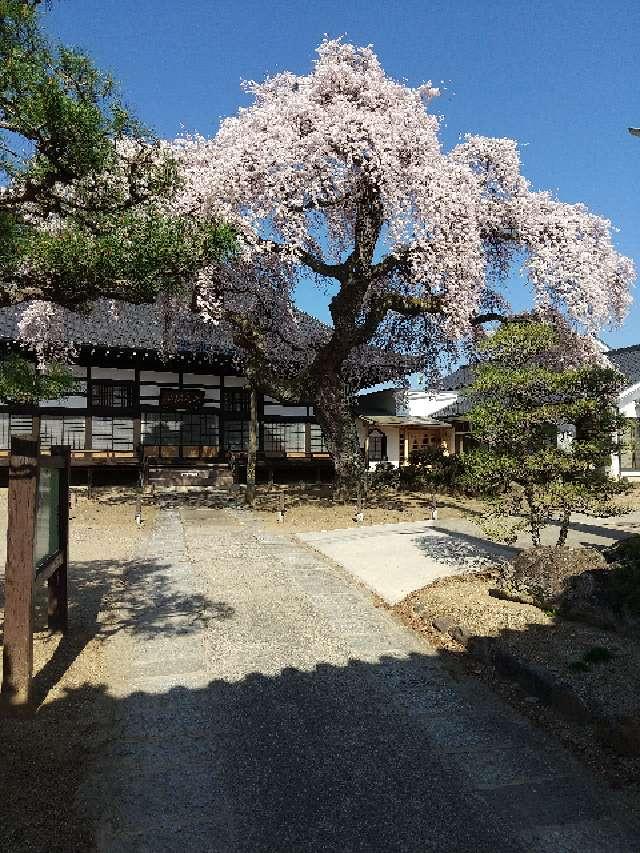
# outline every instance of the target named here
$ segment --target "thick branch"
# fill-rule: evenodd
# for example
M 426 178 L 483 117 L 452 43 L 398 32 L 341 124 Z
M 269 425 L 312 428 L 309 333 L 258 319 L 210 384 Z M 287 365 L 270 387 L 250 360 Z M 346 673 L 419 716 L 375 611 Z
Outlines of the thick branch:
M 403 249 L 402 251 L 390 254 L 377 264 L 372 265 L 371 271 L 373 280 L 384 278 L 396 272 L 406 273 L 408 262 L 408 249 Z
M 345 275 L 345 264 L 329 264 L 307 251 L 299 251 L 298 256 L 312 271 L 320 275 L 327 277 L 335 278 L 339 280 Z
M 517 323 L 534 322 L 535 319 L 526 315 L 519 314 L 511 315 L 507 315 L 496 312 L 487 312 L 482 314 L 474 316 L 471 320 L 471 325 L 481 325 L 489 322 L 512 323 Z

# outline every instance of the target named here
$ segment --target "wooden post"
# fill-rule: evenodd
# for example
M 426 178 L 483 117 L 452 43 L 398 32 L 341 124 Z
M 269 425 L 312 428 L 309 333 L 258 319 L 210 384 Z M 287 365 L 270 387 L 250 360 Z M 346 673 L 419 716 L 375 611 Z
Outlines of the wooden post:
M 7 561 L 5 577 L 5 603 L 2 695 L 10 705 L 23 706 L 29 705 L 33 664 L 33 606 L 34 558 L 38 481 L 38 441 L 14 436 L 11 440 L 11 452 L 9 468 L 7 547 Z
M 48 626 L 50 630 L 66 632 L 68 624 L 68 591 L 67 586 L 68 564 L 69 494 L 70 447 L 51 447 L 51 457 L 61 460 L 62 466 L 59 470 L 59 492 L 58 515 L 59 549 L 62 555 L 62 564 L 51 576 L 48 580 Z
M 256 492 L 256 469 L 257 447 L 257 394 L 255 388 L 252 387 L 250 393 L 250 417 L 248 439 L 247 466 L 247 484 L 246 501 L 249 506 L 253 507 L 255 502 Z

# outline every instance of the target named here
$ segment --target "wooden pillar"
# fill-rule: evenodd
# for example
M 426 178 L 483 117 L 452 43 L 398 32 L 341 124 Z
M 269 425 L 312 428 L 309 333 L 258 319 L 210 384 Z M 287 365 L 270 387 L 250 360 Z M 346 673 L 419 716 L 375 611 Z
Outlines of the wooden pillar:
M 220 398 L 219 421 L 219 455 L 222 456 L 226 448 L 224 423 L 225 419 L 225 391 L 224 374 L 220 374 Z
M 364 470 L 368 472 L 369 466 L 369 429 L 367 429 L 364 440 Z
M 84 446 L 85 450 L 91 450 L 92 446 L 92 415 L 85 415 L 85 437 Z
M 410 464 L 409 451 L 409 438 L 408 433 L 405 433 L 404 442 L 404 456 L 405 464 Z
M 9 468 L 7 547 L 7 560 L 5 576 L 5 606 L 2 696 L 10 705 L 24 706 L 29 704 L 33 663 L 33 605 L 34 559 L 38 481 L 38 441 L 14 436 L 11 440 L 11 452 Z
M 247 489 L 246 498 L 248 506 L 253 506 L 255 502 L 256 490 L 256 469 L 257 447 L 257 431 L 258 427 L 257 418 L 257 394 L 255 388 L 251 388 L 250 395 L 250 417 L 248 439 L 247 466 Z
M 66 631 L 68 623 L 68 597 L 67 584 L 68 562 L 69 496 L 70 447 L 52 447 L 51 452 L 52 457 L 60 461 L 59 476 L 58 513 L 59 550 L 62 556 L 62 562 L 60 566 L 48 580 L 48 627 L 54 631 Z

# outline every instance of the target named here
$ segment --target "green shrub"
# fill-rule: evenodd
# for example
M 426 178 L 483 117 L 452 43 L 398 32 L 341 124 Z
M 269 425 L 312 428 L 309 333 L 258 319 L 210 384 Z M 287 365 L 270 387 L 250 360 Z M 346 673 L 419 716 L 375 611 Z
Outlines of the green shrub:
M 454 491 L 458 486 L 463 465 L 462 457 L 446 454 L 441 448 L 431 447 L 417 451 L 412 454 L 412 464 L 400 468 L 400 482 L 404 487 L 417 490 L 422 489 L 433 491 Z
M 640 618 L 640 535 L 635 534 L 618 543 L 607 551 L 606 558 L 612 565 L 609 577 L 609 592 L 613 606 Z

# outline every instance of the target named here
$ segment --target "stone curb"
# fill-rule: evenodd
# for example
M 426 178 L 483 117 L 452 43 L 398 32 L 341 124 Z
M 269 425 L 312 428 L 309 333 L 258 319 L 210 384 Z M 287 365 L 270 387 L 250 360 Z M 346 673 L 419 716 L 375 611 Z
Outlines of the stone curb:
M 609 715 L 598 704 L 589 705 L 568 683 L 560 681 L 542 666 L 522 659 L 505 646 L 498 638 L 470 636 L 458 626 L 453 626 L 446 631 L 454 640 L 464 646 L 469 653 L 483 662 L 491 664 L 501 674 L 517 682 L 528 692 L 536 696 L 545 704 L 554 708 L 566 718 L 572 721 L 592 725 L 599 741 L 622 755 L 640 755 L 640 713 L 635 715 Z

